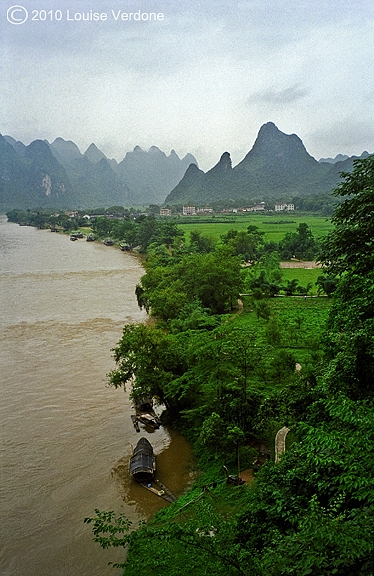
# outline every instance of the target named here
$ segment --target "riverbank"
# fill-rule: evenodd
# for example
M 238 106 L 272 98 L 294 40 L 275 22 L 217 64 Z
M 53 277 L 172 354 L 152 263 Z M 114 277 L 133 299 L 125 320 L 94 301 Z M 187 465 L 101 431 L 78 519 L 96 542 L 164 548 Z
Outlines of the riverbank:
M 0 217 L 0 289 L 2 305 L 0 313 L 0 366 L 2 377 L 0 408 L 2 440 L 0 449 L 2 509 L 6 521 L 1 530 L 0 572 L 6 574 L 69 576 L 115 576 L 121 573 L 106 564 L 111 561 L 122 561 L 122 550 L 103 550 L 93 542 L 91 530 L 82 521 L 98 507 L 123 512 L 137 525 L 140 520 L 147 520 L 163 507 L 158 500 L 130 482 L 125 463 L 138 436 L 131 423 L 132 405 L 128 393 L 108 386 L 107 375 L 115 366 L 111 351 L 120 339 L 124 325 L 144 322 L 148 316 L 138 308 L 134 290 L 144 271 L 137 257 L 96 243 L 70 242 L 68 237 L 32 227 L 21 227 Z M 173 488 L 179 495 L 190 482 L 188 464 L 191 452 L 187 442 L 172 431 L 163 428 L 158 434 L 152 434 L 152 441 L 165 477 L 173 476 Z

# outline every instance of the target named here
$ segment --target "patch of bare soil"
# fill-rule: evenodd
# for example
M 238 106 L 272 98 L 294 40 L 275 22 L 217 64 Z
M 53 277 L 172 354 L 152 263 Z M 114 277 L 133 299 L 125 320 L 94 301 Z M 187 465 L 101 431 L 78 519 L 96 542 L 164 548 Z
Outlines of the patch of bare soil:
M 245 470 L 240 472 L 240 478 L 243 480 L 248 484 L 254 480 L 254 472 L 252 468 Z
M 295 261 L 291 260 L 293 261 L 288 261 L 280 262 L 280 268 L 299 268 L 310 269 L 321 268 L 320 264 L 314 261 Z

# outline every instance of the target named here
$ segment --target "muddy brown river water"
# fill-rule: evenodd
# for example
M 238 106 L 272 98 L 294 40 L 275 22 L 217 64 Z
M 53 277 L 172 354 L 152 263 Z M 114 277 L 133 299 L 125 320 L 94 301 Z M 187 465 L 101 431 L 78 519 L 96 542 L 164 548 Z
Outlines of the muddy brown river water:
M 102 550 L 92 539 L 91 528 L 82 521 L 87 516 L 93 516 L 95 508 L 123 512 L 137 525 L 139 520 L 149 518 L 167 503 L 132 482 L 127 471 L 132 448 L 143 433 L 151 441 L 157 458 L 159 479 L 178 495 L 185 491 L 191 480 L 191 448 L 182 437 L 164 428 L 136 433 L 130 418 L 133 411 L 127 390 L 109 388 L 106 375 L 114 366 L 111 349 L 119 341 L 124 323 L 144 322 L 145 316 L 137 306 L 134 289 L 144 271 L 135 257 L 118 249 L 80 240 L 71 243 L 67 236 L 8 223 L 0 216 L 0 484 L 1 528 L 0 575 L 5 576 L 116 576 L 122 573 L 106 564 L 123 560 L 122 550 Z

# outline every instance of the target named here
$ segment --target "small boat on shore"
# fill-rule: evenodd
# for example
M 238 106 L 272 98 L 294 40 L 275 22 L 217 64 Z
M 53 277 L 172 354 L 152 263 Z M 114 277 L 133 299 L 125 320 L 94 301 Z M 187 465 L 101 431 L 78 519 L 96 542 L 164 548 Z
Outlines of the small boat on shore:
M 70 240 L 74 241 L 80 238 L 83 238 L 83 233 L 79 231 L 75 232 L 72 232 L 70 235 Z
M 176 501 L 176 496 L 163 484 L 155 477 L 156 471 L 156 460 L 154 455 L 152 446 L 146 438 L 142 437 L 138 442 L 133 452 L 133 456 L 130 459 L 129 471 L 134 480 L 147 490 L 162 498 L 169 503 Z
M 156 414 L 153 408 L 153 399 L 148 396 L 143 396 L 136 399 L 135 403 L 136 415 L 137 420 L 145 425 L 148 425 L 156 429 L 160 428 L 161 423 Z
M 138 482 L 142 484 L 145 483 L 150 482 L 154 479 L 156 471 L 156 461 L 151 444 L 146 438 L 142 437 L 138 442 L 133 452 L 133 455 L 130 459 L 129 471 L 131 476 Z

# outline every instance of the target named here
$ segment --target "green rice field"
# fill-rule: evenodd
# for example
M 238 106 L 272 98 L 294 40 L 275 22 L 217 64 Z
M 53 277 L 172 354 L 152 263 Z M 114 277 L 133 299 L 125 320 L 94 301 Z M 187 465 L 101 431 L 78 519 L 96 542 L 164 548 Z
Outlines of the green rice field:
M 248 329 L 255 329 L 258 341 L 267 342 L 270 327 L 275 327 L 279 333 L 279 341 L 276 348 L 291 351 L 298 362 L 303 363 L 313 349 L 319 349 L 318 341 L 324 330 L 332 302 L 332 300 L 324 296 L 318 297 L 289 297 L 281 296 L 266 300 L 270 307 L 270 321 L 258 319 L 256 313 L 251 309 L 250 298 L 243 297 L 244 308 L 242 312 L 234 317 L 232 321 L 237 328 Z
M 223 235 L 232 229 L 238 230 L 246 230 L 249 225 L 255 225 L 266 234 L 264 237 L 267 242 L 271 241 L 278 242 L 284 237 L 287 232 L 295 232 L 300 223 L 307 223 L 316 239 L 324 236 L 334 227 L 330 219 L 323 216 L 315 216 L 308 214 L 270 214 L 256 214 L 232 215 L 225 217 L 218 216 L 216 222 L 213 217 L 208 222 L 206 218 L 195 216 L 191 216 L 189 220 L 184 219 L 184 222 L 178 225 L 185 233 L 186 237 L 188 241 L 191 231 L 199 231 L 203 235 L 211 238 L 217 241 Z

